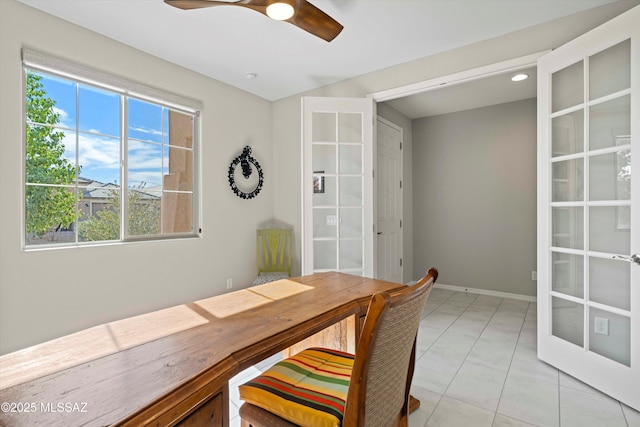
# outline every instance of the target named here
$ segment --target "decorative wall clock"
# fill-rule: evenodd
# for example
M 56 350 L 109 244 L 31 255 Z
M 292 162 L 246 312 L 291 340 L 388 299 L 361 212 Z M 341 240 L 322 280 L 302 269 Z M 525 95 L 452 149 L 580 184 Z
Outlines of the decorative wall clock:
M 262 187 L 264 178 L 263 172 L 259 163 L 255 158 L 251 156 L 251 146 L 245 146 L 242 153 L 231 162 L 228 173 L 229 184 L 233 192 L 239 197 L 243 199 L 251 199 L 257 196 Z

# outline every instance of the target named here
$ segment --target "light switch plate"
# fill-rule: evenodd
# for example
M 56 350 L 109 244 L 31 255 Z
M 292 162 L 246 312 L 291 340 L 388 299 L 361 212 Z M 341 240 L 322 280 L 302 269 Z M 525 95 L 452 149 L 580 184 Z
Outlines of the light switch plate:
M 594 320 L 594 333 L 597 334 L 608 335 L 609 333 L 609 320 L 605 318 L 595 317 Z

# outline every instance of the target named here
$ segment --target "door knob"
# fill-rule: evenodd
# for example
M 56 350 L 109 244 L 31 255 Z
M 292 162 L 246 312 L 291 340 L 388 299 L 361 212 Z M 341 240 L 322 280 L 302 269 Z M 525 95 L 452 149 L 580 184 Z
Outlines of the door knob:
M 640 265 L 640 255 L 638 254 L 634 254 L 630 256 L 625 256 L 617 255 L 613 256 L 613 259 L 616 259 L 626 261 L 631 263 L 635 263 L 639 265 Z

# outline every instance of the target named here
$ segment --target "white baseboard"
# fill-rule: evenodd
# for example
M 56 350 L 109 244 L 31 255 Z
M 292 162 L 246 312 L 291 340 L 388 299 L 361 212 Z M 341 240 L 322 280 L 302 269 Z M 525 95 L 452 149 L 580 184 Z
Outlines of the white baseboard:
M 474 288 L 470 288 L 458 286 L 436 283 L 433 288 L 442 289 L 455 291 L 462 292 L 491 296 L 502 298 L 506 298 L 520 300 L 530 302 L 537 302 L 536 296 L 531 296 L 512 293 L 496 291 Z

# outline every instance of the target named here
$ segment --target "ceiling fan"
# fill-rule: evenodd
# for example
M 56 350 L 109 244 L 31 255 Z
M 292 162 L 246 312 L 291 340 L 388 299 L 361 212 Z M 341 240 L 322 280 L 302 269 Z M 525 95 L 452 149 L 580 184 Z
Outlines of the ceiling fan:
M 228 6 L 240 6 L 254 10 L 274 19 L 288 22 L 312 34 L 329 42 L 333 40 L 342 30 L 343 26 L 321 10 L 306 0 L 247 0 L 225 1 L 203 0 L 163 0 L 168 4 L 180 9 L 186 10 L 225 5 Z

